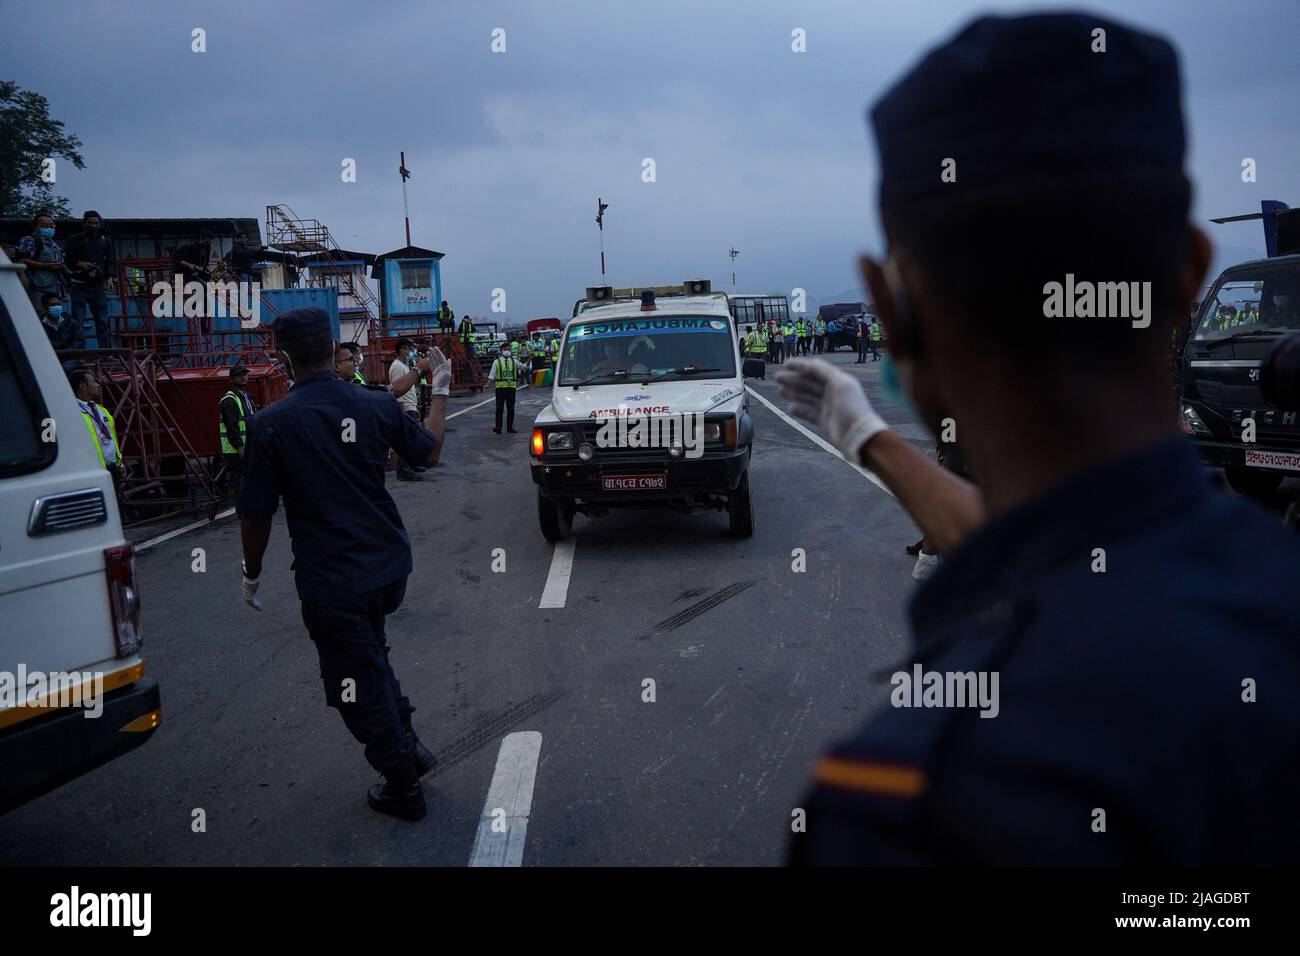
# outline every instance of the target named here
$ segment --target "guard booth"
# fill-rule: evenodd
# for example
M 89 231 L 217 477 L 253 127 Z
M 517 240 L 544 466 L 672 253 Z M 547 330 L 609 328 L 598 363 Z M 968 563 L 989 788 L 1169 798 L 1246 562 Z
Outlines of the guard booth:
M 441 285 L 440 264 L 443 253 L 414 246 L 408 246 L 377 256 L 372 267 L 372 276 L 378 280 L 382 305 L 389 332 L 398 334 L 436 326 L 436 314 L 443 298 Z

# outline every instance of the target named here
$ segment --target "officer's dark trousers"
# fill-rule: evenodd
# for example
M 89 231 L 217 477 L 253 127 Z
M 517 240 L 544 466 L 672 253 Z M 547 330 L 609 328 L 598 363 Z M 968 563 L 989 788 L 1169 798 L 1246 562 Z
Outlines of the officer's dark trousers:
M 224 478 L 224 494 L 230 497 L 238 498 L 242 483 L 243 469 L 243 459 L 237 454 L 225 453 L 224 458 L 225 471 Z
M 390 664 L 384 628 L 384 617 L 398 609 L 405 595 L 406 578 L 390 585 L 337 604 L 302 603 L 302 618 L 317 649 L 327 705 L 338 709 L 350 733 L 365 746 L 365 758 L 378 772 L 397 783 L 417 780 L 414 758 L 416 739 L 409 720 L 414 709 L 402 691 Z
M 868 341 L 864 338 L 858 339 L 858 351 L 857 362 L 860 363 L 865 362 L 866 353 L 868 349 Z
M 495 428 L 499 431 L 502 427 L 503 408 L 506 412 L 506 428 L 514 428 L 516 388 L 498 387 L 496 391 Z

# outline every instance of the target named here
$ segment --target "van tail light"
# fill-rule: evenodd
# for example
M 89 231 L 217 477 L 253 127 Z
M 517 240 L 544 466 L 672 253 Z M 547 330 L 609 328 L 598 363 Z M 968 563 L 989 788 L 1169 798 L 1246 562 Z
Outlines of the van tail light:
M 140 605 L 135 572 L 133 546 L 127 545 L 105 549 L 106 573 L 110 609 L 113 621 L 116 656 L 120 658 L 127 657 L 138 652 L 143 640 L 140 622 Z

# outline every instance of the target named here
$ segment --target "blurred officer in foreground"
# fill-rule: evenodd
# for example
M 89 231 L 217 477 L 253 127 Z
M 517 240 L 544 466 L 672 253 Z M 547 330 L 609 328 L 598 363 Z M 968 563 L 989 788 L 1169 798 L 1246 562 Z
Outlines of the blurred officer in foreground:
M 339 378 L 334 368 L 336 350 L 326 312 L 308 307 L 283 313 L 272 328 L 291 368 L 295 384 L 286 397 L 259 412 L 249 425 L 244 484 L 238 503 L 244 558 L 244 598 L 255 609 L 263 560 L 278 502 L 283 498 L 294 558 L 293 568 L 304 622 L 318 652 L 327 705 L 339 710 L 348 729 L 365 747 L 365 757 L 387 782 L 370 787 L 368 797 L 371 808 L 411 821 L 424 817 L 427 805 L 418 780 L 437 763 L 410 726 L 413 707 L 403 694 L 389 661 L 383 620 L 401 605 L 412 564 L 410 542 L 397 509 L 384 487 L 384 467 L 390 446 L 410 465 L 436 465 L 443 443 L 446 398 L 451 378 L 450 362 L 435 348 L 429 370 L 434 397 L 423 427 L 405 415 L 384 387 L 361 387 Z
M 870 112 L 880 152 L 879 202 L 891 258 L 861 263 L 892 351 L 889 369 L 934 432 L 950 417 L 980 492 L 932 462 L 886 426 L 851 376 L 820 361 L 795 361 L 778 378 L 796 413 L 817 422 L 847 457 L 877 472 L 947 558 L 911 601 L 912 655 L 896 665 L 889 708 L 816 764 L 805 832 L 793 837 L 792 860 L 804 864 L 1016 863 L 1021 864 L 1189 864 L 1293 862 L 1300 849 L 1300 651 L 1300 543 L 1252 505 L 1212 491 L 1170 408 L 1165 356 L 1172 323 L 1186 314 L 1211 259 L 1208 240 L 1189 220 L 1177 56 L 1166 41 L 1086 13 L 979 19 L 916 66 Z M 1077 281 L 1151 282 L 1153 304 L 1145 318 L 1046 318 L 1046 286 L 1070 273 Z M 976 706 L 971 679 L 982 676 L 992 692 Z M 957 158 L 956 181 L 940 181 L 944 157 Z M 1105 52 L 1094 52 L 1097 29 L 1105 30 Z

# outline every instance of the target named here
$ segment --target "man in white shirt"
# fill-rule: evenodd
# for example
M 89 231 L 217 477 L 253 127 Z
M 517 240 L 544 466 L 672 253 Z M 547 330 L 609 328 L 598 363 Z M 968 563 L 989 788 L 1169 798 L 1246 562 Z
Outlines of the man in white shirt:
M 429 370 L 429 359 L 418 357 L 415 343 L 411 338 L 403 337 L 398 339 L 395 348 L 395 356 L 389 370 L 389 389 L 396 399 L 403 414 L 419 423 L 417 386 L 421 373 Z M 423 480 L 419 473 L 425 468 L 412 469 L 398 454 L 397 459 L 397 479 L 405 481 L 418 481 Z

